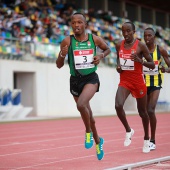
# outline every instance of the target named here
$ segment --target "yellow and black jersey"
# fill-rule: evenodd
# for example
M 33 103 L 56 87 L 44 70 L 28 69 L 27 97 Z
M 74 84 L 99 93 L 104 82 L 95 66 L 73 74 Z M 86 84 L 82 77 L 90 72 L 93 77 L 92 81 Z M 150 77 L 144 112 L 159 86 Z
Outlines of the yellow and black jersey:
M 155 64 L 155 69 L 157 73 L 153 75 L 148 73 L 145 73 L 145 74 L 144 78 L 145 76 L 146 85 L 147 87 L 154 86 L 159 86 L 161 87 L 163 79 L 163 75 L 160 69 L 160 67 L 162 60 L 161 54 L 159 48 L 159 46 L 157 45 L 153 53 L 150 53 L 150 54 L 152 57 Z

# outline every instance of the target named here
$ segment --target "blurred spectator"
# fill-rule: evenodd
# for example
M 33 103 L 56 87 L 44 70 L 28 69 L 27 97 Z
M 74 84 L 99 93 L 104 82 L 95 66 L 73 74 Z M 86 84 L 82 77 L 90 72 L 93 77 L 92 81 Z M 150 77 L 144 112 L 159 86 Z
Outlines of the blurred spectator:
M 14 38 L 19 38 L 20 30 L 19 26 L 17 24 L 13 24 L 12 28 L 11 33 Z
M 61 0 L 7 0 L 3 0 L 4 4 L 1 3 L 0 14 L 0 37 L 6 38 L 11 36 L 15 38 L 19 38 L 23 42 L 32 41 L 36 43 L 46 42 L 55 43 L 53 44 L 60 43 L 65 37 L 73 33 L 70 27 L 70 19 L 71 15 L 75 12 L 84 12 L 88 22 L 87 29 L 87 33 L 93 33 L 102 37 L 109 45 L 112 50 L 112 53 L 115 54 L 115 49 L 114 42 L 122 38 L 121 27 L 122 23 L 129 20 L 125 18 L 120 18 L 113 15 L 111 11 L 106 12 L 101 10 L 96 11 L 92 8 L 88 9 L 90 10 L 77 9 L 75 2 L 71 3 L 65 3 Z M 166 47 L 169 52 L 170 50 L 170 29 L 164 29 L 161 27 L 152 25 L 157 32 L 156 34 L 158 43 L 162 46 Z M 137 26 L 135 37 L 142 40 L 143 34 L 143 30 L 151 25 L 137 21 L 133 23 Z M 114 55 L 111 54 L 113 58 Z

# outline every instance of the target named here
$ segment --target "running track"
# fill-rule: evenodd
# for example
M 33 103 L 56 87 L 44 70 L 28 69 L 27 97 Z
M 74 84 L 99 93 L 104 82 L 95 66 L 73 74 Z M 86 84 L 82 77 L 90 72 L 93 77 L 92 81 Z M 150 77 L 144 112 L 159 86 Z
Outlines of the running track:
M 141 120 L 138 115 L 128 115 L 127 118 L 131 126 L 136 131 L 132 139 L 132 144 L 128 147 L 124 147 L 123 145 L 125 133 L 124 129 L 117 116 L 103 117 L 95 117 L 96 125 L 100 136 L 102 136 L 105 140 L 104 149 L 105 155 L 104 160 L 98 161 L 95 154 L 95 147 L 88 150 L 84 148 L 84 132 L 85 134 L 84 126 L 81 119 L 77 118 L 59 120 L 49 120 L 26 122 L 0 123 L 0 170 L 17 170 L 21 169 L 38 170 L 102 170 L 119 166 L 131 163 L 139 162 L 162 157 L 170 156 L 170 144 L 169 140 L 170 134 L 170 113 L 160 113 L 156 115 L 158 120 L 157 133 L 157 149 L 146 154 L 142 153 L 143 139 L 143 130 Z

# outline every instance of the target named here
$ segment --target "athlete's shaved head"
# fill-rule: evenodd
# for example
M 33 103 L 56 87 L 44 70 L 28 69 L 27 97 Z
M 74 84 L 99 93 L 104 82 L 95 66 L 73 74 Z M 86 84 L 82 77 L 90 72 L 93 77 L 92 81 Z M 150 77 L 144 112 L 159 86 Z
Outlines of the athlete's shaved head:
M 78 15 L 82 15 L 86 23 L 86 19 L 85 15 L 79 12 L 75 12 L 72 16 Z
M 128 24 L 130 24 L 131 25 L 133 30 L 135 31 L 135 26 L 132 22 L 128 21 L 128 22 L 123 23 L 123 25 Z
M 144 32 L 148 30 L 152 31 L 154 36 L 156 34 L 153 28 L 149 27 L 145 29 Z

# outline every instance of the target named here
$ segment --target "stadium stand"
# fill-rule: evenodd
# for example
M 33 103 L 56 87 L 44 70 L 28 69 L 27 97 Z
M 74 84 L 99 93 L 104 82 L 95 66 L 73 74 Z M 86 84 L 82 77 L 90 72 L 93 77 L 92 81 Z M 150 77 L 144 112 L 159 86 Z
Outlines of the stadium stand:
M 62 1 L 45 0 L 39 1 L 30 0 L 26 1 L 15 1 L 15 5 L 13 7 L 10 2 L 9 4 L 1 3 L 0 14 L 1 14 L 0 23 L 0 58 L 4 59 L 31 60 L 36 60 L 48 62 L 53 62 L 55 61 L 59 51 L 59 44 L 65 37 L 73 33 L 70 26 L 70 18 L 71 14 L 77 11 L 82 12 L 86 15 L 88 21 L 88 25 L 87 32 L 96 34 L 104 38 L 109 45 L 111 49 L 112 53 L 103 61 L 106 65 L 114 66 L 116 61 L 116 52 L 114 42 L 122 38 L 121 31 L 121 27 L 122 23 L 129 20 L 121 17 L 113 16 L 111 12 L 104 12 L 99 9 L 96 13 L 93 9 L 86 10 L 80 9 L 76 9 L 75 5 L 68 3 L 62 3 Z M 142 39 L 143 31 L 146 27 L 151 26 L 156 30 L 157 34 L 157 39 L 158 43 L 166 48 L 170 54 L 170 28 L 163 28 L 160 26 L 148 24 L 136 21 L 133 22 L 136 26 L 136 38 L 143 40 Z

